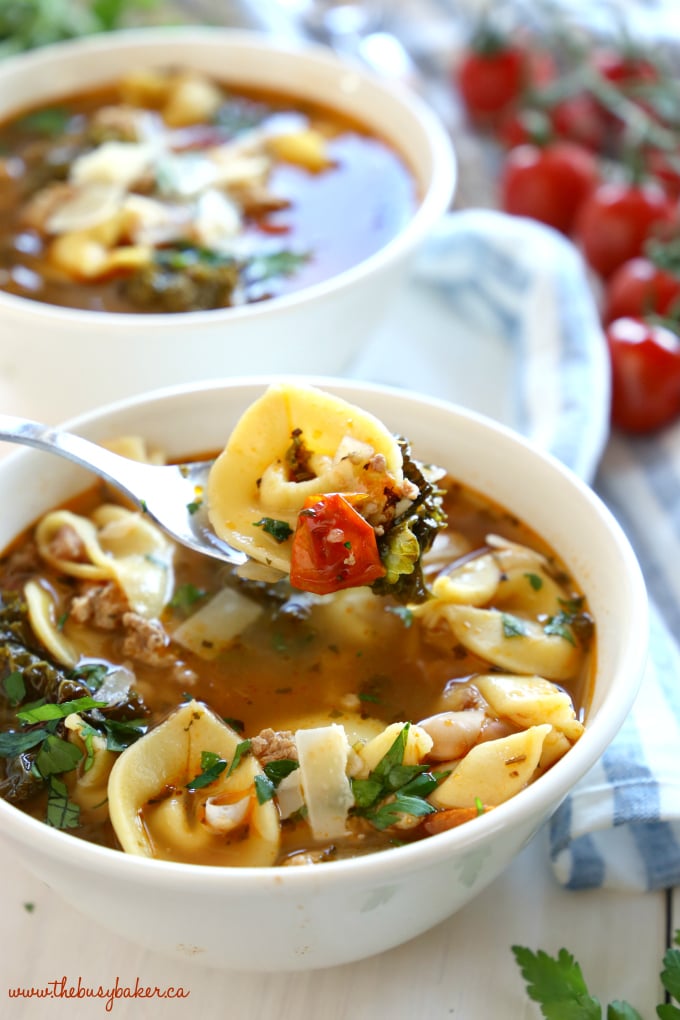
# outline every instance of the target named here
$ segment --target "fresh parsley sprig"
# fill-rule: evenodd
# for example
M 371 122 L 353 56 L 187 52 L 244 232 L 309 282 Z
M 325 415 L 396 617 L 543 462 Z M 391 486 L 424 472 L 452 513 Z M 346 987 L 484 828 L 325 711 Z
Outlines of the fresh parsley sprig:
M 526 984 L 529 997 L 539 1004 L 542 1016 L 547 1020 L 602 1020 L 602 1007 L 598 999 L 590 994 L 579 964 L 571 953 L 562 947 L 555 958 L 542 950 L 535 952 L 525 947 L 515 945 L 511 948 Z M 662 984 L 669 997 L 680 1003 L 680 948 L 680 931 L 676 930 L 672 947 L 666 950 L 663 960 L 663 969 L 660 976 Z M 615 1000 L 607 1006 L 606 1020 L 643 1020 L 638 1011 L 627 1002 Z M 663 1020 L 680 1020 L 680 1007 L 669 1001 L 656 1007 L 656 1015 Z

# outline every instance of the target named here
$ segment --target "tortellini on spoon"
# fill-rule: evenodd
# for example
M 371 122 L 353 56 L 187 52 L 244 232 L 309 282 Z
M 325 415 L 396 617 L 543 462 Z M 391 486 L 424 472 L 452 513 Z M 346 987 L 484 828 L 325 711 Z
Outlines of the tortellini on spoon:
M 405 477 L 402 447 L 397 439 L 379 419 L 349 402 L 310 386 L 282 382 L 273 385 L 244 412 L 210 472 L 207 490 L 208 517 L 217 535 L 258 562 L 289 575 L 294 586 L 318 594 L 369 584 L 389 573 L 390 566 L 377 542 L 391 529 L 396 518 L 420 496 L 419 486 Z M 411 532 L 401 548 L 407 549 L 398 572 L 411 573 L 422 554 L 418 540 Z

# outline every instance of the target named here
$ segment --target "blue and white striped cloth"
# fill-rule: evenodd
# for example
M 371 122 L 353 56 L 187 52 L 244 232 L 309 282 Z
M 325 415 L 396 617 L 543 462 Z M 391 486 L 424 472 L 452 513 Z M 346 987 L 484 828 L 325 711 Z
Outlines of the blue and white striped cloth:
M 608 435 L 609 375 L 606 351 L 594 303 L 581 260 L 574 248 L 550 229 L 493 211 L 469 210 L 451 215 L 430 239 L 417 264 L 411 284 L 404 290 L 387 322 L 351 368 L 349 375 L 415 389 L 469 406 L 514 427 L 548 449 L 594 487 L 617 516 L 639 557 L 652 599 L 650 663 L 637 701 L 622 730 L 597 765 L 584 777 L 550 822 L 551 863 L 558 882 L 571 889 L 602 887 L 637 890 L 661 889 L 680 884 L 680 652 L 671 634 L 680 634 L 680 425 L 650 439 L 629 439 Z

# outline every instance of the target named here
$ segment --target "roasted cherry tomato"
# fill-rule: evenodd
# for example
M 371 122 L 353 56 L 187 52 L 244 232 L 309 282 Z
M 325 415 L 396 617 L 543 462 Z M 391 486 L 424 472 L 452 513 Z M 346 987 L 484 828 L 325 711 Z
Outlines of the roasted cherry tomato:
M 298 521 L 292 544 L 290 582 L 294 587 L 317 594 L 328 594 L 341 589 L 368 585 L 386 573 L 380 558 L 374 529 L 342 494 L 332 493 L 308 498 L 298 516 Z
M 624 262 L 641 254 L 645 243 L 651 237 L 668 237 L 677 223 L 676 206 L 659 186 L 651 183 L 633 184 L 612 182 L 601 184 L 593 190 L 580 209 L 575 226 L 575 236 L 592 268 L 603 277 L 607 278 Z
M 645 321 L 641 317 L 624 317 L 614 321 L 605 329 L 612 367 L 612 396 L 611 419 L 614 425 L 626 431 L 637 433 L 653 432 L 670 423 L 680 416 L 680 337 L 667 327 Z
M 566 233 L 570 232 L 580 207 L 599 182 L 598 164 L 591 152 L 571 142 L 556 142 L 544 147 L 525 145 L 514 148 L 507 155 L 500 177 L 500 198 L 503 209 L 508 213 L 531 217 Z
M 625 262 L 614 272 L 607 282 L 605 291 L 603 317 L 606 323 L 625 316 L 635 316 L 680 314 L 680 271 L 676 273 L 667 270 L 655 264 L 649 257 L 641 256 Z

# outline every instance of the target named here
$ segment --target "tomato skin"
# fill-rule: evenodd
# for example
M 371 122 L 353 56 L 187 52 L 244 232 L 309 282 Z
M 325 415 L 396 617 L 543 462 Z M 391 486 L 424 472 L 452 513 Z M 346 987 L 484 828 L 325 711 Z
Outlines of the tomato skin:
M 680 276 L 661 268 L 643 255 L 625 262 L 612 274 L 607 283 L 605 291 L 603 317 L 605 324 L 626 316 L 644 316 L 652 313 L 663 315 L 680 311 Z
M 502 207 L 508 213 L 531 217 L 568 234 L 572 229 L 578 210 L 599 182 L 599 169 L 595 157 L 584 148 L 573 143 L 559 141 L 543 147 L 528 144 L 516 147 L 508 153 L 500 176 L 500 199 Z
M 573 141 L 595 152 L 602 152 L 606 147 L 607 130 L 599 105 L 591 95 L 584 92 L 567 97 L 554 105 L 550 111 L 550 115 L 555 134 L 559 137 Z
M 613 321 L 606 329 L 606 338 L 610 355 L 612 374 L 612 397 L 611 416 L 612 424 L 627 432 L 642 434 L 654 432 L 680 417 L 680 336 L 663 326 L 646 322 L 640 317 L 623 317 Z
M 471 48 L 464 53 L 457 71 L 456 82 L 467 113 L 471 120 L 480 125 L 492 125 L 518 100 L 524 88 L 526 67 L 524 53 L 520 48 L 509 43 L 500 43 L 488 50 Z
M 604 278 L 608 278 L 624 262 L 641 254 L 646 240 L 652 236 L 665 237 L 677 223 L 676 207 L 660 187 L 650 183 L 637 185 L 611 182 L 601 184 L 593 190 L 580 209 L 575 225 L 575 236 L 592 268 Z
M 386 573 L 380 558 L 374 529 L 342 494 L 333 493 L 308 497 L 299 515 L 291 552 L 290 582 L 296 588 L 318 594 L 327 594 L 346 588 L 368 585 Z

